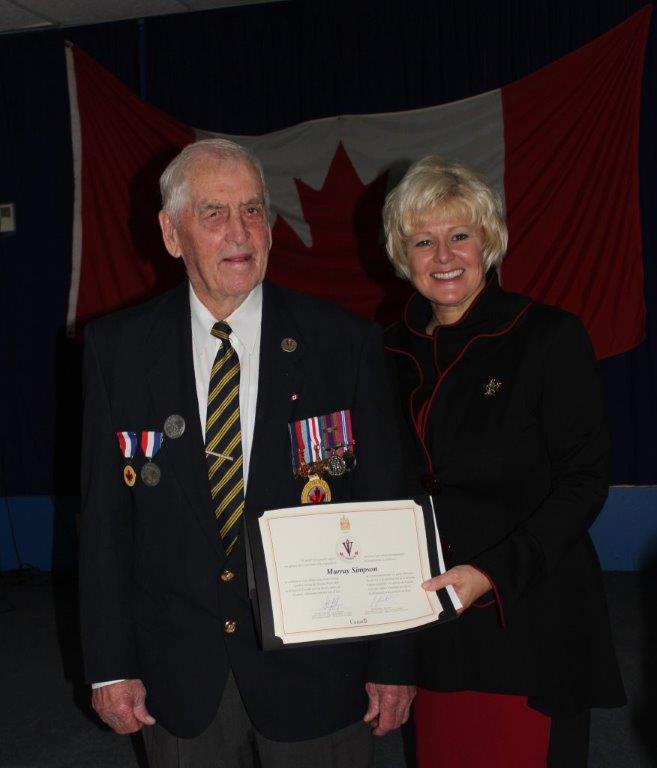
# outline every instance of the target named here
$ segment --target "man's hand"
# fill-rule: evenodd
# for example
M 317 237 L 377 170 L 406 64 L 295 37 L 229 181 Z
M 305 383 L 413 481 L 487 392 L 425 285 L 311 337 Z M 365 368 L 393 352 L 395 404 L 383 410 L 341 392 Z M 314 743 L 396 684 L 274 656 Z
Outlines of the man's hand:
M 137 732 L 145 725 L 153 725 L 156 721 L 148 712 L 145 705 L 146 690 L 141 680 L 133 679 L 119 682 L 93 689 L 92 694 L 92 706 L 95 711 L 104 722 L 118 734 L 127 734 Z
M 416 690 L 415 686 L 377 684 L 368 682 L 365 687 L 369 698 L 369 706 L 363 720 L 371 725 L 374 735 L 381 736 L 399 727 L 408 720 L 411 703 L 415 695 Z
M 422 583 L 422 587 L 427 591 L 436 591 L 449 585 L 453 586 L 462 605 L 458 612 L 460 614 L 484 594 L 492 588 L 491 582 L 482 572 L 469 565 L 457 565 L 440 575 Z

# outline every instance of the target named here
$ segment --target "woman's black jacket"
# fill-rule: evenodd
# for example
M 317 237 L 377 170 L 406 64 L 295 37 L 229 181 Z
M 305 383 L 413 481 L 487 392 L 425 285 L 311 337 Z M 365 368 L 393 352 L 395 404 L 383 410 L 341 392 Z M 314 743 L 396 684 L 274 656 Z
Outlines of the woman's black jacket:
M 571 314 L 501 290 L 494 274 L 459 324 L 439 327 L 432 339 L 423 332 L 432 312 L 429 303 L 416 293 L 407 304 L 403 320 L 386 331 L 386 346 L 399 393 L 401 426 L 405 436 L 409 494 L 438 486 L 436 498 L 447 566 L 468 562 L 488 575 L 495 587 L 457 620 L 420 633 L 420 686 L 439 691 L 471 690 L 527 695 L 531 706 L 548 715 L 566 715 L 594 706 L 617 706 L 625 700 L 611 637 L 598 557 L 587 532 L 604 503 L 608 488 L 608 443 L 603 396 L 589 339 L 580 322 Z

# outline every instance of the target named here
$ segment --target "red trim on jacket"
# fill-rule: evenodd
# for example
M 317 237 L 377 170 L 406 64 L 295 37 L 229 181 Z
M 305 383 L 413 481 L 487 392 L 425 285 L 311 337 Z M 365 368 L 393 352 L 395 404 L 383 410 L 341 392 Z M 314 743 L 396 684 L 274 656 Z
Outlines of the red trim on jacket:
M 491 606 L 496 604 L 496 602 L 495 598 L 492 598 L 492 599 L 484 603 L 482 603 L 478 601 L 474 601 L 471 605 L 471 607 L 476 608 L 487 608 Z
M 490 606 L 494 601 L 497 605 L 500 624 L 502 628 L 506 628 L 506 621 L 504 613 L 504 607 L 495 582 L 488 573 L 475 565 L 469 563 L 470 566 L 485 576 L 491 585 L 491 588 L 495 596 L 495 600 L 482 604 L 477 605 L 476 600 L 472 605 L 472 607 L 483 608 Z
M 482 290 L 476 295 L 474 300 L 468 307 L 460 318 L 454 323 L 449 324 L 448 328 L 453 328 L 464 323 L 483 297 L 490 289 L 494 282 L 491 278 L 486 282 Z M 449 367 L 443 372 L 441 372 L 438 357 L 438 350 L 440 339 L 440 328 L 443 326 L 438 326 L 435 331 L 433 347 L 433 355 L 435 367 L 440 377 L 448 371 Z
M 411 331 L 415 335 L 424 339 L 432 339 L 432 334 L 423 333 L 414 329 L 408 320 L 408 310 L 411 303 L 419 293 L 416 291 L 410 295 L 405 304 L 403 313 L 402 317 L 402 321 L 406 328 Z

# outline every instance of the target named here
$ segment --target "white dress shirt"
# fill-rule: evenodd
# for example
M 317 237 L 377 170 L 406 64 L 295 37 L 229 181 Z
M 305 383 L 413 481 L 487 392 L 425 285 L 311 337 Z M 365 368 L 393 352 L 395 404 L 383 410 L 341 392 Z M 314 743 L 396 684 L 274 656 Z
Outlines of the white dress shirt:
M 231 328 L 229 339 L 238 356 L 240 367 L 240 389 L 239 393 L 243 462 L 244 490 L 246 491 L 255 420 L 258 387 L 259 361 L 262 315 L 262 284 L 253 289 L 242 303 L 225 321 Z M 197 297 L 190 283 L 189 288 L 194 372 L 202 436 L 204 441 L 210 374 L 217 353 L 223 342 L 210 333 L 217 320 Z M 122 680 L 92 683 L 92 688 L 99 688 Z
M 251 449 L 253 437 L 258 387 L 259 361 L 262 312 L 262 284 L 253 289 L 242 303 L 225 321 L 231 328 L 230 341 L 238 356 L 240 367 L 240 388 L 239 392 L 243 461 L 244 487 L 246 491 Z M 191 313 L 193 360 L 200 421 L 204 439 L 210 374 L 217 353 L 223 342 L 211 334 L 212 327 L 217 321 L 195 294 L 190 284 L 189 290 Z

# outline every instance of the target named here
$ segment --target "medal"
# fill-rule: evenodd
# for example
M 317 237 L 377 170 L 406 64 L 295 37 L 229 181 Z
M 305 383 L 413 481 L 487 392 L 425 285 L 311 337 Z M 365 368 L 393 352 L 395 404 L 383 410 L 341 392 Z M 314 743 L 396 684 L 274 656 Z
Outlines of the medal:
M 331 501 L 331 492 L 327 482 L 318 475 L 313 474 L 309 478 L 307 482 L 304 486 L 301 493 L 301 502 L 304 504 L 317 504 Z
M 145 486 L 153 487 L 159 484 L 161 477 L 161 469 L 152 461 L 152 457 L 156 455 L 161 448 L 163 436 L 161 432 L 145 430 L 141 434 L 141 448 L 143 453 L 148 460 L 142 467 L 140 474 Z
M 126 464 L 124 468 L 123 475 L 124 481 L 128 487 L 133 487 L 136 481 L 136 474 L 133 468 L 130 464 Z
M 186 425 L 183 417 L 177 414 L 172 414 L 164 421 L 164 434 L 171 439 L 176 439 L 182 436 L 185 430 Z
M 355 466 L 355 458 L 353 454 L 354 442 L 352 432 L 350 411 L 346 409 L 319 418 L 323 424 L 322 431 L 324 435 L 328 454 L 327 465 L 327 470 L 333 477 L 338 477 L 352 470 Z
M 134 486 L 136 479 L 136 474 L 130 463 L 130 459 L 135 455 L 137 448 L 137 437 L 135 432 L 123 431 L 117 431 L 117 436 L 120 450 L 125 460 L 125 466 L 123 472 L 123 477 L 124 481 L 128 487 Z
M 334 453 L 327 461 L 326 467 L 329 474 L 334 477 L 338 477 L 342 475 L 347 471 L 345 459 L 336 453 Z
M 150 460 L 143 465 L 140 473 L 142 481 L 149 487 L 153 487 L 159 484 L 161 477 L 161 471 L 157 464 L 156 464 Z

